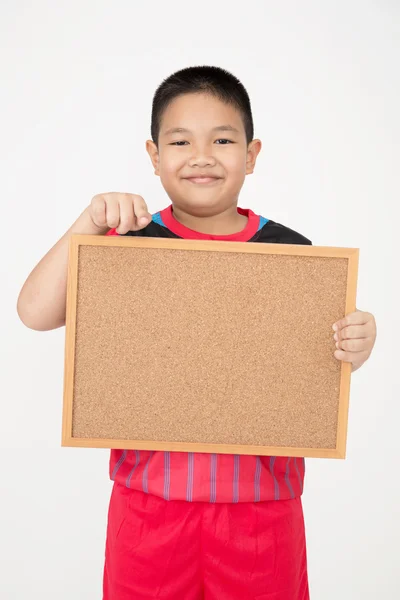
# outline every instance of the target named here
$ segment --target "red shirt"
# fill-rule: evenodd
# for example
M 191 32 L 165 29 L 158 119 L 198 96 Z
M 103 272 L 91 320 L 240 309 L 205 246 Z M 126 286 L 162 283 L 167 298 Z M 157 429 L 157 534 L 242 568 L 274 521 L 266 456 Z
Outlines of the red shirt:
M 129 488 L 138 490 L 170 500 L 196 501 L 226 503 L 264 501 L 295 498 L 302 494 L 305 469 L 304 458 L 254 456 L 152 451 L 124 450 L 111 450 L 110 463 L 110 478 Z M 176 220 L 171 205 L 153 216 L 152 223 L 172 232 L 173 236 L 185 239 L 240 241 L 247 242 L 269 221 L 248 209 L 237 208 L 239 213 L 249 218 L 245 228 L 239 233 L 218 236 L 200 233 L 187 228 Z M 113 228 L 106 235 L 118 235 Z

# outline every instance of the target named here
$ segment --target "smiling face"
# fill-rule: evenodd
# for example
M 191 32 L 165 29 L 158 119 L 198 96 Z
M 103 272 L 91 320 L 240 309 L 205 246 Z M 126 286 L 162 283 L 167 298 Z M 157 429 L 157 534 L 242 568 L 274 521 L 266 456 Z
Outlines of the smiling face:
M 162 184 L 173 204 L 189 214 L 200 217 L 211 216 L 228 210 L 237 204 L 239 193 L 246 175 L 253 172 L 256 158 L 261 148 L 261 140 L 254 140 L 247 146 L 243 120 L 238 110 L 208 94 L 192 93 L 180 96 L 174 99 L 164 112 L 161 120 L 158 147 L 150 140 L 146 142 L 146 147 L 155 169 L 155 174 L 160 176 Z

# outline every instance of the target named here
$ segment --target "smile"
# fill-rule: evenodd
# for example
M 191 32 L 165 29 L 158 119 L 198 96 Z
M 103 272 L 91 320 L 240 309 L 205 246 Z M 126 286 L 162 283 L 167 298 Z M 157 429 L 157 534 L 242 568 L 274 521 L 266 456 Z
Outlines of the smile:
M 186 178 L 186 180 L 192 183 L 197 184 L 205 185 L 208 184 L 212 184 L 216 182 L 221 180 L 221 178 L 207 177 L 194 177 L 190 178 Z

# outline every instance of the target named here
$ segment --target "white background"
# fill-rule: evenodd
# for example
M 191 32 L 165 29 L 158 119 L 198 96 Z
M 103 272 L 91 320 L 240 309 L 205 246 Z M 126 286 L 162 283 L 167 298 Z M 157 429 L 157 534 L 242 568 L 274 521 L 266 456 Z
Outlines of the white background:
M 399 368 L 398 235 L 400 107 L 400 6 L 397 1 L 255 2 L 235 7 L 235 2 L 167 2 L 43 1 L 29 2 L 2 0 L 0 17 L 1 61 L 1 315 L 0 524 L 1 556 L 0 597 L 4 600 L 100 599 L 108 502 L 111 485 L 108 479 L 108 450 L 60 448 L 63 381 L 64 329 L 44 333 L 29 330 L 19 321 L 16 310 L 17 295 L 32 268 L 71 225 L 96 193 L 114 191 L 138 193 L 146 199 L 152 214 L 171 203 L 152 169 L 144 141 L 150 138 L 151 99 L 158 84 L 171 73 L 186 66 L 209 64 L 226 68 L 242 80 L 252 99 L 255 133 L 264 143 L 254 174 L 246 179 L 238 205 L 289 226 L 311 239 L 314 245 L 348 246 L 361 248 L 357 307 L 375 314 L 378 326 L 378 341 L 369 362 L 352 377 L 347 460 L 343 461 L 309 459 L 304 498 L 308 543 L 309 574 L 312 600 L 397 599 L 400 585 L 398 573 L 400 528 L 399 455 Z

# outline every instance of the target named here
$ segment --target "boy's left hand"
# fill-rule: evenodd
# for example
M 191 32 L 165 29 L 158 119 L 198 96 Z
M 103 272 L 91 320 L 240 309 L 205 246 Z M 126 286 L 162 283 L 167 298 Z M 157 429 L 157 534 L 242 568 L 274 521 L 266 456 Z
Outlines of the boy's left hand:
M 334 337 L 337 349 L 334 354 L 335 358 L 342 361 L 352 363 L 352 372 L 358 369 L 369 357 L 375 344 L 376 336 L 376 324 L 374 316 L 367 312 L 362 312 L 357 309 L 356 312 L 351 313 L 342 319 L 336 322 L 332 327 L 335 332 Z

